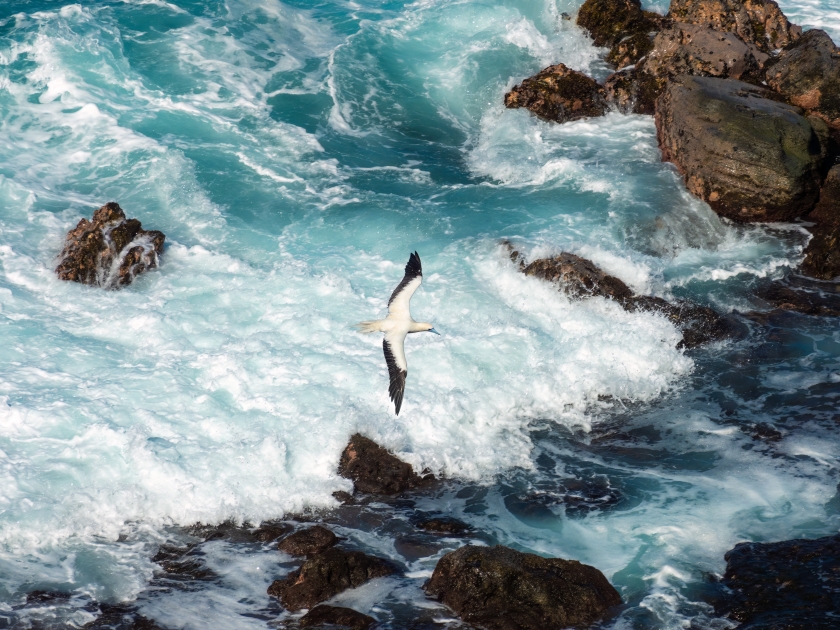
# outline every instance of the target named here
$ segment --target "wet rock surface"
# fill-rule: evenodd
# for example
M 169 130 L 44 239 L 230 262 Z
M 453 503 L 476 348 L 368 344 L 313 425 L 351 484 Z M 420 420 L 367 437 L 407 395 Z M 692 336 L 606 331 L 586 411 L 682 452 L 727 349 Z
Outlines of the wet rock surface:
M 724 555 L 728 565 L 722 582 L 732 593 L 719 606 L 720 612 L 727 612 L 731 618 L 745 623 L 738 628 L 754 630 L 762 629 L 795 630 L 837 628 L 837 613 L 840 609 L 840 535 L 810 540 L 791 540 L 769 543 L 741 543 Z
M 822 121 L 805 117 L 802 109 L 774 100 L 773 93 L 740 81 L 684 75 L 669 83 L 657 101 L 656 110 L 657 135 L 664 160 L 674 162 L 684 176 L 689 191 L 707 202 L 718 214 L 739 222 L 770 221 L 789 221 L 810 211 L 818 199 L 823 170 L 828 157 L 828 129 Z
M 632 297 L 633 293 L 623 281 L 615 277 L 605 273 L 592 262 L 574 254 L 564 252 L 551 258 L 539 259 L 532 262 L 525 267 L 523 271 L 525 275 L 535 277 L 549 282 L 556 283 L 561 290 L 572 298 L 583 298 L 595 296 L 600 296 L 619 301 Z
M 522 553 L 503 546 L 477 547 L 468 545 L 444 556 L 438 563 L 430 580 L 425 588 L 428 595 L 444 603 L 452 609 L 466 622 L 490 629 L 542 629 L 552 627 L 585 627 L 605 617 L 610 608 L 621 604 L 621 598 L 599 570 L 579 562 Z
M 165 236 L 162 232 L 142 230 L 141 222 L 136 219 L 127 219 L 123 211 L 117 203 L 110 202 L 95 211 L 91 221 L 83 218 L 67 235 L 59 263 L 55 270 L 60 279 L 108 288 L 119 288 L 130 284 L 138 274 L 158 266 L 159 258 L 163 251 Z
M 625 114 L 631 113 L 651 115 L 655 114 L 655 104 L 666 82 L 646 72 L 638 66 L 617 72 L 606 78 L 604 85 L 605 94 L 608 104 Z
M 305 628 L 348 628 L 354 630 L 366 630 L 375 624 L 375 619 L 358 611 L 348 608 L 324 605 L 320 605 L 313 608 L 300 619 L 300 627 Z
M 290 555 L 299 556 L 317 554 L 335 545 L 339 540 L 332 531 L 320 525 L 316 525 L 309 528 L 294 533 L 282 539 L 278 545 L 278 549 Z
M 570 69 L 561 63 L 546 68 L 537 74 L 525 80 L 505 95 L 504 103 L 507 108 L 526 108 L 536 115 L 544 119 L 561 123 L 587 117 L 601 116 L 606 112 L 607 106 L 601 86 L 593 79 L 577 71 Z
M 801 267 L 802 272 L 812 277 L 824 280 L 831 280 L 840 276 L 840 165 L 835 165 L 829 172 L 821 190 L 819 202 L 815 208 L 807 217 L 808 221 L 812 221 L 816 224 L 810 229 L 813 235 L 805 250 L 805 258 Z
M 472 527 L 466 523 L 457 519 L 449 517 L 434 517 L 419 520 L 415 524 L 418 529 L 432 533 L 459 536 L 467 533 L 471 531 Z
M 88 630 L 165 630 L 162 626 L 138 613 L 132 606 L 125 604 L 100 604 L 100 617 L 82 627 Z
M 338 474 L 353 481 L 356 492 L 379 494 L 397 494 L 404 491 L 426 485 L 434 481 L 434 475 L 419 476 L 408 463 L 403 462 L 371 440 L 359 434 L 354 434 L 343 452 L 339 463 Z
M 639 0 L 586 0 L 579 10 L 576 23 L 591 35 L 594 45 L 611 48 L 606 60 L 619 69 L 635 63 L 652 49 L 651 35 L 669 21 L 655 13 L 643 11 Z
M 215 578 L 215 573 L 207 567 L 198 553 L 195 544 L 182 547 L 168 544 L 163 544 L 152 558 L 153 562 L 157 563 L 170 579 L 195 580 L 205 580 Z
M 799 278 L 792 276 L 782 281 L 769 282 L 757 288 L 755 292 L 758 297 L 772 307 L 777 309 L 791 311 L 814 316 L 840 316 L 840 284 L 836 283 L 810 281 L 806 278 Z

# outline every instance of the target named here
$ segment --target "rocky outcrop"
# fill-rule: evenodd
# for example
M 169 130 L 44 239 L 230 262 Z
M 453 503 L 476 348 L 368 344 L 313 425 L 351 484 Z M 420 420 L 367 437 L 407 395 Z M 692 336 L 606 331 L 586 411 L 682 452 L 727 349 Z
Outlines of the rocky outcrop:
M 504 103 L 507 108 L 526 108 L 542 119 L 561 123 L 586 117 L 602 116 L 606 111 L 607 105 L 601 88 L 595 80 L 562 64 L 558 64 L 549 67 L 522 82 L 505 95 Z
M 827 33 L 818 29 L 808 31 L 797 41 L 782 51 L 777 58 L 767 69 L 765 75 L 767 84 L 775 90 L 787 96 L 791 103 L 810 111 L 819 116 L 830 126 L 840 130 L 840 48 L 836 47 Z
M 651 34 L 661 28 L 668 21 L 662 16 L 655 13 L 642 11 L 640 0 L 586 0 L 579 10 L 576 23 L 590 34 L 596 46 L 611 48 L 606 60 L 619 69 L 635 63 L 652 49 Z
M 621 604 L 621 597 L 598 569 L 578 562 L 523 553 L 502 546 L 488 547 L 465 546 L 441 558 L 425 588 L 427 594 L 453 609 L 465 622 L 493 630 L 586 627 L 606 616 L 610 608 Z
M 60 255 L 60 261 L 55 271 L 60 279 L 109 288 L 119 288 L 130 284 L 137 275 L 148 269 L 157 267 L 163 248 L 165 236 L 162 232 L 142 230 L 141 222 L 136 219 L 127 219 L 124 212 L 117 203 L 109 202 L 94 212 L 91 222 L 83 218 L 67 235 L 64 248 Z
M 820 119 L 806 118 L 800 108 L 775 100 L 772 92 L 739 81 L 682 75 L 667 85 L 656 105 L 657 133 L 664 160 L 674 162 L 684 176 L 688 189 L 709 204 L 718 214 L 739 222 L 792 220 L 811 210 L 818 198 L 823 168 L 828 154 L 828 129 Z
M 570 253 L 562 253 L 551 258 L 539 259 L 532 262 L 523 269 L 524 275 L 536 277 L 549 282 L 557 283 L 559 288 L 572 298 L 583 298 L 595 296 L 607 297 L 620 302 L 633 296 L 633 293 L 625 283 L 616 277 L 606 274 L 589 260 Z
M 455 536 L 461 536 L 471 531 L 472 527 L 460 520 L 449 517 L 435 517 L 417 521 L 415 526 L 419 529 L 438 534 L 443 534 Z
M 434 481 L 434 476 L 429 474 L 422 476 L 418 475 L 408 463 L 403 462 L 371 440 L 359 434 L 354 434 L 340 458 L 338 474 L 353 481 L 355 490 L 359 492 L 379 494 L 396 494 L 425 485 Z
M 375 623 L 375 619 L 352 609 L 325 605 L 320 605 L 313 608 L 300 619 L 300 628 L 318 628 L 323 627 L 336 628 L 348 628 L 352 630 L 367 630 Z
M 777 309 L 798 312 L 806 315 L 819 316 L 840 316 L 840 297 L 837 293 L 840 285 L 829 285 L 801 278 L 797 279 L 792 277 L 782 281 L 773 281 L 755 289 L 755 295 L 772 307 Z
M 806 248 L 802 271 L 808 275 L 823 280 L 829 280 L 840 277 L 840 164 L 834 166 L 830 170 L 821 190 L 819 202 L 813 211 L 807 216 L 808 220 L 815 222 L 815 226 L 811 228 L 813 235 Z
M 826 630 L 837 627 L 836 613 L 840 608 L 840 534 L 813 540 L 792 540 L 770 543 L 741 543 L 724 555 L 728 565 L 722 582 L 732 593 L 719 607 L 720 612 L 728 612 L 730 617 L 744 623 L 739 628 L 744 629 Z
M 656 77 L 646 72 L 641 67 L 637 66 L 614 73 L 606 78 L 604 86 L 605 96 L 609 105 L 621 112 L 627 114 L 631 113 L 653 115 L 655 111 L 655 103 L 665 84 L 665 80 Z
M 290 555 L 299 556 L 317 554 L 337 544 L 338 539 L 332 531 L 320 525 L 316 525 L 307 529 L 296 532 L 284 538 L 278 545 L 278 549 Z
M 775 1 L 771 0 L 671 0 L 668 17 L 677 22 L 705 25 L 719 31 L 736 33 L 744 42 L 754 44 L 760 51 L 767 52 L 779 49 L 798 39 L 801 35 L 801 28 L 789 22 Z
M 294 611 L 312 607 L 350 588 L 355 588 L 375 578 L 388 576 L 395 572 L 394 568 L 385 560 L 367 555 L 361 552 L 349 552 L 334 547 L 310 558 L 298 569 L 292 572 L 285 579 L 273 581 L 268 590 L 268 594 L 278 598 L 286 609 Z

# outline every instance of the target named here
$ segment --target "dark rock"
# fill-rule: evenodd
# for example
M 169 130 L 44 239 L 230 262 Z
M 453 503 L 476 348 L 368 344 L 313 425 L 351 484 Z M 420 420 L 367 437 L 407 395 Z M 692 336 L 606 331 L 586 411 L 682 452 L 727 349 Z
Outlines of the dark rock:
M 26 594 L 26 605 L 32 605 L 47 604 L 53 602 L 66 601 L 71 598 L 71 593 L 66 592 L 54 591 L 35 590 Z
M 375 619 L 352 609 L 325 605 L 320 605 L 313 608 L 305 615 L 300 619 L 300 626 L 304 628 L 315 628 L 324 626 L 350 628 L 353 630 L 367 630 L 375 623 Z
M 597 477 L 586 479 L 566 479 L 561 482 L 559 488 L 561 500 L 567 516 L 585 516 L 591 512 L 602 511 L 620 504 L 623 497 L 619 491 L 612 487 L 606 477 Z
M 310 558 L 298 569 L 289 574 L 286 578 L 273 582 L 267 591 L 269 595 L 279 598 L 284 607 L 292 611 L 308 608 L 326 600 L 347 589 L 357 587 L 374 578 L 388 576 L 396 571 L 387 561 L 358 552 L 349 552 L 336 548 L 332 548 Z
M 828 129 L 820 119 L 805 117 L 801 109 L 778 101 L 772 92 L 736 80 L 682 75 L 669 83 L 657 101 L 656 110 L 657 135 L 664 160 L 674 162 L 684 176 L 689 191 L 707 202 L 718 214 L 739 222 L 788 221 L 809 212 L 817 201 L 823 171 L 828 155 Z
M 333 532 L 322 526 L 317 525 L 307 529 L 296 532 L 283 539 L 278 545 L 278 549 L 290 555 L 310 555 L 319 553 L 335 545 L 339 541 Z
M 82 627 L 87 630 L 165 630 L 153 621 L 141 615 L 132 606 L 125 604 L 100 604 L 101 615 L 96 619 Z
M 441 546 L 437 540 L 430 540 L 430 536 L 404 535 L 396 538 L 394 542 L 394 549 L 403 557 L 410 561 L 414 561 L 432 556 L 440 552 Z
M 811 228 L 813 235 L 805 250 L 805 258 L 801 267 L 802 272 L 812 277 L 824 280 L 831 280 L 840 276 L 840 165 L 836 165 L 831 168 L 821 189 L 819 202 L 813 211 L 807 216 L 808 220 L 815 222 L 815 226 Z
M 798 39 L 802 32 L 800 27 L 792 24 L 788 21 L 775 1 L 771 0 L 671 0 L 668 17 L 678 22 L 705 25 L 719 31 L 736 33 L 743 41 L 757 46 L 761 51 L 768 52 L 781 48 Z
M 783 436 L 781 432 L 771 425 L 764 423 L 757 423 L 743 429 L 743 430 L 755 440 L 771 442 L 777 442 L 781 440 Z
M 605 95 L 608 103 L 619 111 L 626 114 L 630 113 L 651 115 L 655 114 L 655 103 L 665 86 L 665 79 L 658 78 L 648 73 L 638 66 L 623 70 L 610 75 L 605 81 L 604 86 Z
M 840 295 L 829 291 L 836 286 L 827 284 L 824 288 L 816 284 L 808 287 L 792 286 L 789 281 L 777 281 L 758 288 L 755 295 L 775 308 L 792 311 L 815 316 L 840 316 Z
M 458 536 L 465 534 L 471 531 L 472 527 L 466 523 L 457 519 L 449 517 L 434 517 L 416 522 L 416 527 L 428 532 Z
M 732 318 L 721 315 L 711 308 L 682 300 L 675 303 L 670 303 L 661 298 L 650 296 L 634 296 L 623 301 L 622 305 L 627 311 L 634 312 L 639 310 L 660 313 L 669 319 L 682 333 L 683 337 L 677 347 L 691 349 L 709 343 L 739 337 L 742 333 L 742 327 Z
M 602 88 L 595 80 L 579 72 L 570 69 L 561 63 L 546 68 L 532 77 L 526 79 L 505 95 L 504 103 L 507 108 L 526 108 L 539 117 L 547 120 L 561 123 L 586 117 L 595 117 L 603 115 L 606 111 L 607 107 Z
M 444 556 L 438 563 L 430 580 L 425 587 L 427 594 L 452 608 L 464 621 L 493 630 L 586 627 L 603 618 L 611 607 L 621 604 L 621 598 L 598 569 L 578 562 L 556 558 L 545 558 L 500 546 L 490 547 L 466 546 Z
M 96 210 L 91 221 L 83 218 L 67 235 L 64 248 L 60 256 L 61 261 L 55 269 L 59 279 L 110 288 L 118 288 L 130 284 L 137 275 L 148 269 L 157 267 L 166 236 L 161 232 L 143 230 L 140 222 L 135 219 L 126 219 L 124 212 L 117 203 L 111 202 Z M 114 261 L 119 261 L 115 269 Z
M 817 630 L 837 628 L 836 614 L 840 607 L 840 534 L 813 540 L 792 540 L 770 543 L 741 543 L 724 555 L 728 565 L 722 582 L 733 593 L 717 607 L 733 618 L 746 624 L 738 628 L 757 630 Z
M 263 524 L 257 529 L 253 530 L 252 534 L 255 540 L 261 542 L 271 542 L 287 534 L 290 530 L 290 526 L 286 524 L 269 524 Z
M 560 289 L 572 298 L 584 298 L 594 296 L 601 296 L 611 298 L 617 301 L 632 297 L 633 293 L 625 283 L 616 277 L 606 274 L 592 262 L 579 256 L 568 253 L 562 253 L 554 257 L 545 259 L 539 259 L 526 266 L 523 272 L 527 275 L 558 284 Z
M 789 98 L 792 103 L 818 115 L 831 127 L 840 129 L 840 50 L 833 42 L 828 34 L 818 28 L 804 33 L 800 39 L 783 50 L 766 71 L 765 76 L 768 85 Z
M 635 63 L 652 49 L 651 34 L 663 27 L 667 20 L 658 14 L 642 11 L 640 0 L 586 0 L 579 10 L 576 23 L 589 33 L 595 45 L 611 48 L 606 60 L 619 69 Z
M 339 463 L 338 474 L 352 480 L 356 491 L 379 494 L 395 494 L 422 486 L 434 480 L 434 475 L 426 475 L 422 477 L 414 472 L 413 468 L 407 463 L 403 462 L 371 440 L 359 434 L 354 434 L 342 455 Z
M 204 564 L 200 557 L 191 554 L 196 550 L 194 545 L 180 547 L 173 545 L 163 544 L 151 561 L 156 563 L 171 577 L 175 577 L 182 580 L 205 580 L 214 578 L 216 574 Z

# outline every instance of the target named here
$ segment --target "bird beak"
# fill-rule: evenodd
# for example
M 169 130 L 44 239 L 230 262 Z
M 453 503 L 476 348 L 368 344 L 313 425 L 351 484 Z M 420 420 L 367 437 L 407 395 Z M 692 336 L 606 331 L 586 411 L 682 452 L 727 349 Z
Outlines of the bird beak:
M 433 328 L 432 328 L 427 332 L 430 332 L 440 336 L 440 333 Z

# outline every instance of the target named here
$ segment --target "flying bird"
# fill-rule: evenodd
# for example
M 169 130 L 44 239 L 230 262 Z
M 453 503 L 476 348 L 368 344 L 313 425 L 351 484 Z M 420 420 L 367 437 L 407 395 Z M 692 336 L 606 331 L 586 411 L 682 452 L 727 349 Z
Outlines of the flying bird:
M 362 322 L 356 325 L 360 332 L 365 333 L 381 332 L 385 334 L 383 342 L 383 350 L 389 374 L 389 391 L 390 397 L 395 406 L 395 414 L 399 415 L 403 399 L 407 374 L 407 363 L 404 348 L 404 341 L 408 333 L 430 332 L 440 335 L 430 323 L 416 322 L 410 315 L 410 299 L 422 282 L 422 269 L 419 254 L 415 251 L 410 257 L 405 268 L 405 275 L 393 292 L 388 303 L 388 316 L 381 320 Z

